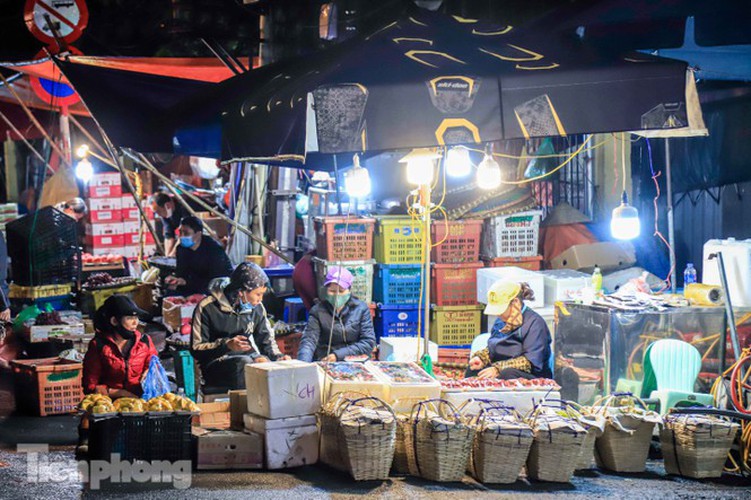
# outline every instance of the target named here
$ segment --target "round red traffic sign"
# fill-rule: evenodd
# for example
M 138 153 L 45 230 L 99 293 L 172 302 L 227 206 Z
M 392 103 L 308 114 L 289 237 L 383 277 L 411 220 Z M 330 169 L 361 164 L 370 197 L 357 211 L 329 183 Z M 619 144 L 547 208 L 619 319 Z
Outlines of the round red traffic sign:
M 69 43 L 79 39 L 87 25 L 89 16 L 88 9 L 84 0 L 26 0 L 24 11 L 24 20 L 31 33 L 38 39 L 47 44 L 53 44 L 55 40 L 52 27 L 56 28 L 62 40 Z M 52 26 L 48 26 L 48 19 Z
M 38 97 L 47 104 L 51 106 L 64 107 L 72 106 L 80 101 L 80 97 L 71 86 L 58 80 L 54 80 L 35 76 L 30 76 L 30 83 L 33 90 Z M 75 55 L 83 55 L 82 52 L 74 47 L 69 47 L 69 51 Z M 45 51 L 41 51 L 34 58 L 39 59 L 46 57 Z

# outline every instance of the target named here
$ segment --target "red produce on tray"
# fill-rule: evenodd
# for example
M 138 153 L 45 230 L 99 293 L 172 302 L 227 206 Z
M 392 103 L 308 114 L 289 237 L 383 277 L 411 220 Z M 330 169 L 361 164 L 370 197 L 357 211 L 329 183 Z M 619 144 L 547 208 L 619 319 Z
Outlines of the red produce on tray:
M 560 389 L 559 385 L 553 380 L 540 378 L 538 379 L 513 379 L 509 380 L 495 379 L 481 379 L 473 377 L 471 378 L 441 380 L 441 385 L 444 390 L 462 391 L 515 390 L 533 390 L 537 389 L 548 390 L 556 390 Z

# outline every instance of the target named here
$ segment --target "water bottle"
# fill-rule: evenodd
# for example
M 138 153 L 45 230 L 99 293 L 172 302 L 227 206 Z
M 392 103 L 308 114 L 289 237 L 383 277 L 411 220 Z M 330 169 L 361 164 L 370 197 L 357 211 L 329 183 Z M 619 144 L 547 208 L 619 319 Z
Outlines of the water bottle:
M 603 278 L 599 267 L 595 267 L 591 279 L 591 286 L 595 293 L 599 293 L 602 288 L 602 280 Z
M 697 272 L 694 267 L 693 263 L 687 263 L 687 265 L 683 275 L 684 279 L 684 289 L 688 285 L 697 282 Z

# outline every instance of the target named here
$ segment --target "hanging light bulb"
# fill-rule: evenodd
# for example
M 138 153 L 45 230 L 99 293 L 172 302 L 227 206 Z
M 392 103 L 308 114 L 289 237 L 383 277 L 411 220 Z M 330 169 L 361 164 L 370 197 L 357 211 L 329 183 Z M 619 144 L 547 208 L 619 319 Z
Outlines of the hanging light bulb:
M 502 180 L 502 175 L 501 168 L 497 161 L 492 157 L 492 153 L 489 148 L 485 154 L 484 158 L 478 166 L 476 177 L 476 182 L 478 187 L 485 190 L 497 189 L 501 184 Z
M 468 149 L 463 146 L 455 146 L 448 150 L 445 162 L 446 172 L 448 176 L 456 178 L 465 177 L 471 173 L 472 165 Z
M 611 221 L 611 234 L 615 239 L 624 240 L 630 240 L 640 236 L 640 221 L 637 209 L 629 204 L 626 191 L 623 191 L 621 204 L 613 210 Z
M 422 148 L 413 150 L 399 161 L 407 164 L 407 180 L 410 184 L 417 185 L 429 185 L 433 183 L 435 164 L 435 160 L 441 156 L 431 149 Z
M 90 161 L 86 158 L 82 158 L 77 164 L 75 168 L 75 172 L 76 176 L 80 179 L 86 184 L 90 181 L 93 175 L 93 167 Z
M 353 168 L 348 171 L 344 174 L 345 178 L 345 190 L 350 197 L 361 199 L 367 196 L 371 191 L 371 180 L 368 170 L 360 166 L 359 156 L 355 154 Z
M 86 158 L 88 155 L 90 150 L 88 145 L 87 144 L 83 144 L 77 148 L 76 151 L 76 156 L 81 159 Z

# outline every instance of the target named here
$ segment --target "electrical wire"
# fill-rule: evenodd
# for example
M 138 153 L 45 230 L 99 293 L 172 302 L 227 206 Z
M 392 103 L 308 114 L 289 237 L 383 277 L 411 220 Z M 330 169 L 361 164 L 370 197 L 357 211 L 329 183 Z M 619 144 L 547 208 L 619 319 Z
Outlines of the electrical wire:
M 648 160 L 651 176 L 652 179 L 655 185 L 656 193 L 653 201 L 655 222 L 654 220 L 654 231 L 653 236 L 657 236 L 667 248 L 670 253 L 672 249 L 668 241 L 660 231 L 659 228 L 659 218 L 658 201 L 661 195 L 661 190 L 659 185 L 658 178 L 661 174 L 661 171 L 655 172 L 654 168 L 651 144 L 648 138 L 646 138 L 646 142 L 648 153 Z M 663 291 L 672 287 L 672 279 L 674 279 L 672 266 L 665 280 L 665 286 L 659 291 Z

